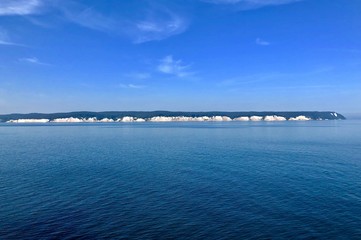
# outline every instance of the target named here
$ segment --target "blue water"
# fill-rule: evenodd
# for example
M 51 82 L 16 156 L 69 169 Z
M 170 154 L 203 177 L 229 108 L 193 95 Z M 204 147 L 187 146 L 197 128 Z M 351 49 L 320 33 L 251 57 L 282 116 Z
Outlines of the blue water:
M 28 125 L 0 124 L 0 239 L 110 239 L 132 238 L 143 239 L 260 239 L 316 238 L 321 239 L 361 239 L 361 121 L 341 121 L 218 123 L 146 123 L 58 124 Z

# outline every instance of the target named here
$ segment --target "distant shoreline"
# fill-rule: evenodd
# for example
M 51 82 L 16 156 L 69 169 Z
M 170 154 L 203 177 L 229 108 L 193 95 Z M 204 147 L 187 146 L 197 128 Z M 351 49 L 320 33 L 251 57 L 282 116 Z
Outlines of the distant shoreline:
M 114 111 L 110 112 L 79 112 L 57 113 L 37 113 L 0 115 L 0 122 L 19 123 L 40 123 L 53 122 L 57 123 L 76 122 L 202 122 L 209 121 L 213 122 L 226 121 L 297 121 L 320 120 L 342 120 L 347 119 L 341 114 L 336 112 L 328 111 L 319 112 L 315 111 L 280 112 L 198 112 L 182 112 L 160 111 L 143 112 L 137 111 Z

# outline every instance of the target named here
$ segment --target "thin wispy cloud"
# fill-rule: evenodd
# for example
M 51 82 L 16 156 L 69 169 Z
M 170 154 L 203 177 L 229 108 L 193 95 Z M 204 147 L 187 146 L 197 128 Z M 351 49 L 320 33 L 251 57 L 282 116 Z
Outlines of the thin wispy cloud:
M 236 9 L 241 10 L 246 10 L 259 8 L 269 6 L 274 6 L 287 4 L 296 3 L 294 2 L 304 1 L 302 0 L 203 0 L 201 1 L 215 4 L 232 5 L 232 7 L 236 7 Z
M 50 66 L 51 64 L 40 61 L 38 58 L 34 57 L 30 57 L 28 58 L 21 58 L 20 57 L 19 62 L 22 62 L 30 64 L 39 65 L 43 65 Z
M 131 84 L 120 84 L 118 85 L 120 88 L 133 89 L 141 89 L 147 87 L 143 85 Z
M 48 13 L 52 11 L 53 16 L 66 22 L 69 22 L 90 29 L 122 36 L 128 38 L 134 43 L 138 44 L 153 41 L 159 41 L 184 32 L 188 27 L 188 19 L 165 6 L 153 6 L 153 3 L 149 2 L 148 6 L 142 6 L 137 9 L 138 14 L 131 16 L 120 15 L 106 13 L 94 7 L 74 1 L 65 0 L 59 1 L 33 0 L 0 0 L 0 15 L 14 15 L 23 16 L 35 25 L 42 26 L 47 26 L 49 25 L 33 15 L 39 15 Z M 10 42 L 2 41 L 3 45 Z
M 151 74 L 146 72 L 130 72 L 132 73 L 125 74 L 124 77 L 129 78 L 140 80 L 149 79 L 151 76 Z
M 118 17 L 107 15 L 91 7 L 77 3 L 72 2 L 70 3 L 57 6 L 63 14 L 63 16 L 66 20 L 81 26 L 95 30 L 106 32 L 113 34 L 125 36 L 131 39 L 132 42 L 137 44 L 152 41 L 157 41 L 165 39 L 171 36 L 179 34 L 185 31 L 188 26 L 188 22 L 185 18 L 165 7 L 164 6 L 156 8 L 148 7 L 145 14 L 141 14 L 139 18 L 129 17 Z M 141 8 L 137 11 L 141 12 L 145 9 Z
M 256 42 L 257 45 L 266 46 L 270 45 L 271 43 L 267 41 L 260 38 L 257 38 L 255 42 Z
M 183 77 L 187 76 L 192 75 L 192 72 L 189 72 L 190 65 L 184 65 L 182 62 L 182 60 L 175 60 L 172 55 L 169 55 L 160 60 L 160 63 L 157 68 L 160 73 L 172 75 L 179 77 Z
M 161 11 L 157 10 L 156 14 L 152 13 L 147 17 L 143 20 L 137 21 L 135 22 L 134 37 L 134 43 L 142 43 L 150 41 L 158 40 L 162 40 L 174 35 L 180 34 L 186 30 L 188 26 L 188 21 L 184 18 L 173 12 L 167 9 Z
M 3 15 L 26 15 L 35 14 L 39 12 L 41 7 L 43 6 L 43 1 L 39 0 L 1 0 L 0 3 L 0 16 Z
M 63 13 L 63 16 L 66 20 L 81 26 L 95 30 L 107 32 L 112 32 L 116 30 L 118 26 L 117 25 L 117 21 L 109 17 L 108 17 L 97 11 L 94 8 L 75 3 L 69 3 L 71 4 L 60 5 L 58 6 L 59 10 Z
M 1 28 L 0 29 L 0 45 L 9 46 L 17 46 L 22 47 L 26 46 L 18 43 L 13 42 L 10 38 L 7 33 L 8 32 Z
M 6 41 L 8 40 L 1 39 L 1 35 L 0 37 L 0 45 L 16 46 L 22 46 L 20 45 L 12 42 Z

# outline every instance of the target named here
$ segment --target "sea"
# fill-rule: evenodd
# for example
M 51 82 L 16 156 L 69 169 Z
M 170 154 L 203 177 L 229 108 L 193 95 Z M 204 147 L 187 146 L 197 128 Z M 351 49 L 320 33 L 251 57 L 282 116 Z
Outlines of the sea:
M 240 122 L 94 123 L 0 124 L 0 239 L 361 239 L 361 120 L 333 120 L 332 121 Z

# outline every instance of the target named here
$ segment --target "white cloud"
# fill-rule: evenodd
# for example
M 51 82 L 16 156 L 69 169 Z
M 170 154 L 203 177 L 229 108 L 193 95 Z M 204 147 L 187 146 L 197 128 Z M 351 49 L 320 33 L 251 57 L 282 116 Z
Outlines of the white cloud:
M 190 66 L 188 65 L 184 65 L 182 64 L 182 60 L 174 60 L 172 55 L 169 55 L 160 60 L 160 63 L 157 68 L 159 72 L 166 74 L 174 75 L 178 77 L 183 77 L 191 75 L 192 73 L 187 71 L 187 68 L 188 70 Z
M 31 64 L 41 65 L 45 65 L 50 66 L 51 64 L 46 63 L 39 61 L 39 59 L 35 57 L 32 57 L 28 58 L 20 58 L 19 61 L 22 62 L 28 63 Z
M 243 10 L 254 9 L 269 6 L 281 5 L 288 4 L 296 2 L 303 1 L 304 0 L 202 0 L 202 1 L 215 4 L 220 4 L 235 5 L 240 9 L 238 10 Z
M 257 38 L 256 40 L 256 44 L 263 46 L 266 46 L 270 45 L 270 42 L 264 40 L 260 38 Z
M 0 16 L 3 15 L 25 15 L 36 14 L 42 6 L 42 1 L 40 0 L 1 0 L 0 3 Z

